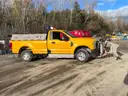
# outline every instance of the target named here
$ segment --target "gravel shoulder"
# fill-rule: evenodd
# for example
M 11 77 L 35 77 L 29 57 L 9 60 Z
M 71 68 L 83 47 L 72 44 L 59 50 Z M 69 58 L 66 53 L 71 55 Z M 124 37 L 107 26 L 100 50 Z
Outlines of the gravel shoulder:
M 125 46 L 118 49 L 118 50 L 124 53 L 123 60 L 119 60 L 117 61 L 115 57 L 110 57 L 99 59 L 92 60 L 86 63 L 81 63 L 75 60 L 70 57 L 66 58 L 63 57 L 62 59 L 53 58 L 52 56 L 47 59 L 34 61 L 29 63 L 24 62 L 11 55 L 7 56 L 1 56 L 0 59 L 0 96 L 128 96 L 128 61 L 127 56 L 128 56 L 127 52 L 126 40 L 125 42 L 121 42 L 121 44 Z

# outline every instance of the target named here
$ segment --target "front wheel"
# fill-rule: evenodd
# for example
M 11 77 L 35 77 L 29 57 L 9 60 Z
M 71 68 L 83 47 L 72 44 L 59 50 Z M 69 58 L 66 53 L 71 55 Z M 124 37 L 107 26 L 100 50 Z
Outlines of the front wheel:
M 20 56 L 21 59 L 25 61 L 29 62 L 33 59 L 33 55 L 31 51 L 30 50 L 26 50 L 22 52 Z
M 81 48 L 83 49 L 79 49 L 75 54 L 75 58 L 79 61 L 83 62 L 87 62 L 89 59 L 89 54 L 85 48 Z

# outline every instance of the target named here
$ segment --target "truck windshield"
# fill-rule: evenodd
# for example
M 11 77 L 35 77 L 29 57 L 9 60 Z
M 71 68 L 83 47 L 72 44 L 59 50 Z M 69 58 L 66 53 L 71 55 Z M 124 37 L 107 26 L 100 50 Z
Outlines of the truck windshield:
M 73 38 L 77 38 L 77 37 L 73 35 L 69 32 L 67 31 L 63 31 L 72 37 Z

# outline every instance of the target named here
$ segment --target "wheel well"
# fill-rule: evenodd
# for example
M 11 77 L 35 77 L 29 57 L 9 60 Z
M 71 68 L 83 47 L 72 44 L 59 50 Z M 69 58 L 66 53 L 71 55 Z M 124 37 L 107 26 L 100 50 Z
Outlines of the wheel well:
M 77 51 L 78 50 L 82 48 L 89 48 L 86 46 L 80 46 L 76 48 L 74 52 L 74 55 Z
M 21 48 L 20 49 L 18 55 L 20 56 L 21 53 L 25 50 L 31 49 L 29 47 L 25 46 Z

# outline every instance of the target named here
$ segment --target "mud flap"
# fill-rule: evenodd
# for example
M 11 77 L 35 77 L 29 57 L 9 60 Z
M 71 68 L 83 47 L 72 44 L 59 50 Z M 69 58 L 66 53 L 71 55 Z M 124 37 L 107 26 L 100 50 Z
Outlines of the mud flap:
M 91 53 L 91 50 L 88 48 L 85 49 L 90 53 Z
M 86 49 L 90 55 L 89 57 L 92 58 L 96 58 L 97 56 L 97 51 L 95 50 L 91 50 L 88 48 Z

